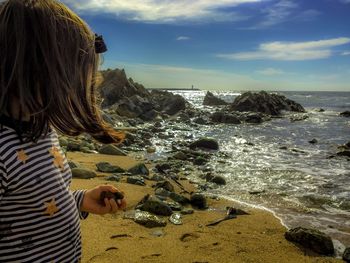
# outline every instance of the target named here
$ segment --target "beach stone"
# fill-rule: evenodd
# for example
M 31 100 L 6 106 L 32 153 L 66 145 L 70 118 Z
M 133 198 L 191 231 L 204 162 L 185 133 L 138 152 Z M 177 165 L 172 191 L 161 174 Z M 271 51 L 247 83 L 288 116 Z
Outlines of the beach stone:
M 214 112 L 210 117 L 211 121 L 217 123 L 234 124 L 241 124 L 241 120 L 235 115 L 229 113 L 221 112 Z
M 136 210 L 135 215 L 134 221 L 137 223 L 142 225 L 148 228 L 159 227 L 163 227 L 167 225 L 166 221 L 146 211 L 142 211 Z
M 337 155 L 340 156 L 350 157 L 350 150 L 345 150 L 338 152 Z
M 189 145 L 190 149 L 200 148 L 204 149 L 213 150 L 219 150 L 219 146 L 218 142 L 214 139 L 210 138 L 202 138 L 194 142 Z
M 192 121 L 195 123 L 201 125 L 208 125 L 209 124 L 207 120 L 202 117 L 197 117 L 199 118 L 196 118 Z
M 151 196 L 149 196 L 143 203 L 137 206 L 137 209 L 139 209 L 143 211 L 145 211 L 158 215 L 166 216 L 170 216 L 172 213 L 172 209 L 164 202 L 155 197 Z
M 110 173 L 122 173 L 126 171 L 118 166 L 112 165 L 110 163 L 106 162 L 100 162 L 96 164 L 97 170 L 101 172 Z
M 188 198 L 174 192 L 170 192 L 169 194 L 169 198 L 173 199 L 172 200 L 181 204 L 186 204 L 190 203 L 190 200 Z
M 163 188 L 157 188 L 155 191 L 155 195 L 158 197 L 165 197 L 165 198 L 169 197 L 170 194 L 171 193 Z
M 319 254 L 326 255 L 333 255 L 334 253 L 334 248 L 333 243 L 330 237 L 323 233 L 317 230 L 313 229 L 309 229 L 301 227 L 296 227 L 298 228 L 291 229 L 285 233 L 285 238 L 289 241 L 297 243 L 303 246 L 304 247 L 308 248 Z
M 173 210 L 171 211 L 180 211 L 184 208 L 177 202 L 173 201 L 162 201 L 166 204 Z
M 346 262 L 350 262 L 350 247 L 349 247 L 347 248 L 346 248 L 343 254 L 342 259 Z
M 183 152 L 182 151 L 175 153 L 173 156 L 173 158 L 180 160 L 187 160 L 188 158 L 186 154 Z
M 183 208 L 183 210 L 181 210 L 181 214 L 186 215 L 193 214 L 194 212 L 194 210 L 189 208 Z
M 263 122 L 264 120 L 261 114 L 257 113 L 250 113 L 245 116 L 244 117 L 244 121 L 247 123 L 255 124 L 259 124 Z
M 208 91 L 203 101 L 203 105 L 210 106 L 215 106 L 226 105 L 229 104 L 225 101 L 217 97 L 212 93 L 209 91 Z
M 318 140 L 317 139 L 313 139 L 309 141 L 310 144 L 314 144 L 318 143 Z
M 169 220 L 172 224 L 177 225 L 181 225 L 183 224 L 182 219 L 182 215 L 179 213 L 173 213 L 169 218 Z
M 122 156 L 127 156 L 127 154 L 123 151 L 116 147 L 116 146 L 110 144 L 108 145 L 104 145 L 97 151 L 101 154 L 111 155 Z
M 199 156 L 195 158 L 193 162 L 194 165 L 200 165 L 198 166 L 206 164 L 208 161 L 207 159 L 201 156 Z
M 69 146 L 68 145 L 68 139 L 64 137 L 60 137 L 59 140 L 59 142 L 60 146 L 65 147 Z
M 72 177 L 74 178 L 85 179 L 89 179 L 94 178 L 98 175 L 93 171 L 88 169 L 80 168 L 75 168 L 71 169 L 72 173 Z
M 68 164 L 71 169 L 75 168 L 79 168 L 79 165 L 72 161 L 68 161 Z
M 127 179 L 127 183 L 132 184 L 138 185 L 141 186 L 145 186 L 146 184 L 144 180 L 145 179 L 140 176 L 128 176 Z
M 215 176 L 209 181 L 219 185 L 226 185 L 226 179 L 222 176 Z
M 128 172 L 134 175 L 149 175 L 149 170 L 144 163 L 140 163 L 136 165 L 128 170 Z
M 350 111 L 345 111 L 341 113 L 340 112 L 340 116 L 345 117 L 350 117 Z
M 149 180 L 160 182 L 158 181 L 164 181 L 165 177 L 164 179 L 164 176 L 157 174 L 153 174 L 152 177 L 149 178 Z
M 171 165 L 168 163 L 164 163 L 162 164 L 158 164 L 154 167 L 160 172 L 166 171 L 171 169 Z
M 153 186 L 157 189 L 158 188 L 162 188 L 170 192 L 174 192 L 175 190 L 173 185 L 168 181 L 161 181 L 163 182 L 158 182 Z
M 120 181 L 122 177 L 119 175 L 112 175 L 110 176 L 109 176 L 105 179 L 108 181 L 114 181 L 119 182 Z
M 67 146 L 66 145 L 67 151 L 80 151 L 80 141 L 73 140 L 69 140 Z
M 149 147 L 146 149 L 147 153 L 151 153 L 149 154 L 154 153 L 156 152 L 156 148 L 154 147 Z
M 196 193 L 192 195 L 190 201 L 192 206 L 193 206 L 200 209 L 206 209 L 208 208 L 206 198 L 203 194 Z

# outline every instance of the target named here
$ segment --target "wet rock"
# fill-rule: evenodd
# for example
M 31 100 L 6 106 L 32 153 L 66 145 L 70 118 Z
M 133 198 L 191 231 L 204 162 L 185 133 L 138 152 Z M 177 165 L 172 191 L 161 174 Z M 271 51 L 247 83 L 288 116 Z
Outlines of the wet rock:
M 244 121 L 247 123 L 255 124 L 259 124 L 264 122 L 264 118 L 261 114 L 257 113 L 249 113 L 244 116 Z
M 125 170 L 118 166 L 112 165 L 110 163 L 106 162 L 100 162 L 96 164 L 97 170 L 101 172 L 108 173 L 121 173 L 125 172 Z
M 147 153 L 155 153 L 156 152 L 156 148 L 154 147 L 149 147 L 146 149 Z
M 175 153 L 173 156 L 173 158 L 180 160 L 187 160 L 188 158 L 186 154 L 183 152 L 182 151 Z
M 209 182 L 210 182 L 220 185 L 226 185 L 226 180 L 223 176 L 213 175 L 210 174 L 206 176 L 206 180 Z
M 350 111 L 345 111 L 341 113 L 340 112 L 340 116 L 345 117 L 350 117 Z
M 202 117 L 197 117 L 199 118 L 196 118 L 192 121 L 195 123 L 201 125 L 207 125 L 209 124 L 208 120 L 207 120 Z
M 172 224 L 177 225 L 181 225 L 183 224 L 182 219 L 182 217 L 180 213 L 173 213 L 169 218 L 169 220 Z
M 180 213 L 184 215 L 187 215 L 195 213 L 194 212 L 194 210 L 193 209 L 185 208 L 183 210 L 182 209 Z
M 67 147 L 69 143 L 67 138 L 63 137 L 60 137 L 59 139 L 59 143 L 61 147 Z
M 214 112 L 210 117 L 211 121 L 217 123 L 234 124 L 241 124 L 241 120 L 236 116 L 232 114 L 223 112 Z
M 110 176 L 109 176 L 105 179 L 108 181 L 112 181 L 119 182 L 120 181 L 122 177 L 119 175 L 112 175 Z
M 127 179 L 127 183 L 132 184 L 138 185 L 141 186 L 145 186 L 146 184 L 144 180 L 145 179 L 140 176 L 128 176 Z
M 209 91 L 208 91 L 204 99 L 203 104 L 203 105 L 210 106 L 215 106 L 226 105 L 229 104 L 225 101 L 215 96 L 214 95 L 214 94 Z
M 173 93 L 165 91 L 157 90 L 152 90 L 151 94 L 152 98 L 152 102 L 156 105 L 156 110 L 157 110 L 169 115 L 174 115 L 179 112 L 186 109 L 187 103 L 187 102 L 182 96 L 173 94 Z
M 168 191 L 163 188 L 159 187 L 161 188 L 157 188 L 155 191 L 155 195 L 158 196 L 165 197 L 169 197 L 169 196 L 171 192 Z
M 116 147 L 116 146 L 110 144 L 108 145 L 104 145 L 97 151 L 101 154 L 111 155 L 122 156 L 127 156 L 127 154 L 123 151 Z
M 88 179 L 95 178 L 97 176 L 95 172 L 91 170 L 82 168 L 75 168 L 71 169 L 72 173 L 72 177 L 75 178 L 84 179 Z
M 301 121 L 305 120 L 309 118 L 309 116 L 305 114 L 296 114 L 298 115 L 294 115 L 290 117 L 290 121 L 293 122 Z
M 343 254 L 342 259 L 346 262 L 350 262 L 350 247 L 349 247 L 347 248 L 346 248 Z
M 210 138 L 202 138 L 194 142 L 189 145 L 190 149 L 194 149 L 198 148 L 212 150 L 219 150 L 219 146 L 218 142 L 214 139 Z
M 166 226 L 166 221 L 146 211 L 140 211 L 136 210 L 135 215 L 134 221 L 137 223 L 149 228 L 160 227 Z
M 137 209 L 139 209 L 143 211 L 145 211 L 158 215 L 169 216 L 172 214 L 172 210 L 167 204 L 155 197 L 151 196 L 146 197 L 142 202 L 142 203 L 137 206 Z
M 173 199 L 172 200 L 181 204 L 186 204 L 190 203 L 190 200 L 186 197 L 181 195 L 174 192 L 170 192 L 169 194 L 169 198 Z
M 310 144 L 314 144 L 318 143 L 318 140 L 317 139 L 313 139 L 309 141 Z
M 333 243 L 330 237 L 321 232 L 317 230 L 299 227 L 292 229 L 285 233 L 285 238 L 289 241 L 291 241 L 299 244 L 306 248 L 308 248 L 319 254 L 326 255 L 333 255 L 334 253 L 334 248 Z
M 337 155 L 340 156 L 350 157 L 350 150 L 345 150 L 338 152 Z
M 162 201 L 170 207 L 172 211 L 181 211 L 183 208 L 178 202 L 170 201 Z
M 144 163 L 140 163 L 136 165 L 128 170 L 128 172 L 134 175 L 149 175 L 149 170 Z
M 77 140 L 69 140 L 67 146 L 66 145 L 67 151 L 80 151 L 80 144 L 81 142 Z
M 164 181 L 160 182 L 157 182 L 154 186 L 155 189 L 162 188 L 170 192 L 174 192 L 175 190 L 174 186 L 168 181 Z
M 255 112 L 259 112 L 275 116 L 280 115 L 282 110 L 291 111 L 301 112 L 305 112 L 305 109 L 299 104 L 293 101 L 286 98 L 285 96 L 276 94 L 270 94 L 264 91 L 258 93 L 252 92 L 248 92 L 244 93 L 236 98 L 232 104 L 230 110 L 233 111 L 237 111 L 244 112 L 248 111 Z
M 206 209 L 208 208 L 206 198 L 203 194 L 196 193 L 192 195 L 190 201 L 192 206 L 193 206 L 199 209 Z
M 158 164 L 154 167 L 160 172 L 163 172 L 171 169 L 171 165 L 168 163 L 164 163 L 160 164 Z
M 194 165 L 203 165 L 207 163 L 208 161 L 206 158 L 199 156 L 198 157 L 197 156 L 193 162 Z

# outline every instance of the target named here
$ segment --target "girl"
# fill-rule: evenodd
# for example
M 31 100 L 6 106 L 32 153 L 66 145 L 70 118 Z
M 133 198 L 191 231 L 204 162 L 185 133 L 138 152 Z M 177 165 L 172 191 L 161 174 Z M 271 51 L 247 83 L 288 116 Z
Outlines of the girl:
M 83 21 L 65 6 L 54 0 L 9 0 L 0 2 L 0 192 L 0 262 L 79 262 L 81 255 L 80 219 L 85 218 L 89 212 L 99 214 L 114 213 L 125 206 L 125 200 L 118 202 L 105 198 L 103 206 L 99 201 L 101 191 L 118 192 L 114 186 L 100 186 L 91 190 L 69 191 L 71 179 L 71 172 L 58 142 L 56 131 L 66 135 L 73 136 L 86 132 L 102 143 L 116 143 L 121 141 L 123 136 L 107 126 L 100 116 L 95 93 L 95 77 L 99 61 L 99 54 L 103 51 L 104 46 L 101 38 L 97 38 Z

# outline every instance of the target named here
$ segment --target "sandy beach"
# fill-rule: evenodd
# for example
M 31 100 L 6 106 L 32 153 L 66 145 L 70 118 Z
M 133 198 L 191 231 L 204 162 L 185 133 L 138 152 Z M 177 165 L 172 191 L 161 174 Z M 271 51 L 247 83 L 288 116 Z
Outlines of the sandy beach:
M 183 225 L 174 225 L 169 222 L 165 228 L 147 228 L 136 223 L 132 220 L 123 219 L 123 211 L 113 215 L 98 216 L 90 214 L 88 219 L 81 221 L 83 250 L 82 262 L 294 262 L 343 262 L 330 257 L 323 257 L 302 249 L 284 239 L 284 234 L 286 230 L 279 220 L 269 212 L 244 206 L 224 200 L 208 199 L 209 209 L 204 211 L 196 210 L 193 215 L 183 215 Z M 96 170 L 95 163 L 105 161 L 126 169 L 131 167 L 137 163 L 134 159 L 127 157 L 112 156 L 97 154 L 72 153 L 68 152 L 68 159 L 80 164 L 87 168 Z M 122 181 L 117 183 L 112 183 L 125 193 L 127 200 L 127 210 L 132 210 L 144 195 L 153 193 L 151 186 L 153 182 L 147 182 L 146 186 L 131 185 Z M 98 173 L 98 177 L 89 180 L 79 179 L 73 179 L 72 189 L 88 189 L 100 184 L 111 183 L 104 179 L 107 174 Z M 225 209 L 227 205 L 240 208 L 250 214 L 239 216 L 235 219 L 225 221 L 215 226 L 207 227 L 208 223 L 225 216 Z M 183 182 L 186 187 L 192 187 L 189 183 Z

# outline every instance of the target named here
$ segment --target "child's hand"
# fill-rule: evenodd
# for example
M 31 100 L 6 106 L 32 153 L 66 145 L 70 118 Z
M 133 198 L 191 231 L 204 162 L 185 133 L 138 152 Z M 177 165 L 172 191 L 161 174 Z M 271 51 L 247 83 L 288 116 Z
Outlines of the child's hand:
M 90 213 L 103 215 L 104 214 L 111 213 L 115 213 L 119 210 L 123 209 L 126 207 L 126 203 L 125 198 L 121 200 L 117 200 L 117 202 L 113 199 L 104 198 L 104 204 L 101 204 L 100 200 L 100 196 L 103 191 L 107 191 L 115 193 L 116 192 L 120 192 L 118 189 L 113 186 L 109 185 L 101 185 L 86 191 L 84 197 L 81 207 L 81 211 Z

